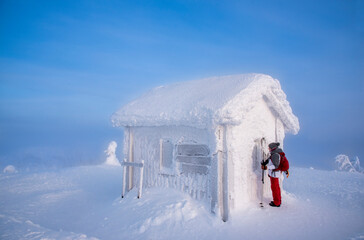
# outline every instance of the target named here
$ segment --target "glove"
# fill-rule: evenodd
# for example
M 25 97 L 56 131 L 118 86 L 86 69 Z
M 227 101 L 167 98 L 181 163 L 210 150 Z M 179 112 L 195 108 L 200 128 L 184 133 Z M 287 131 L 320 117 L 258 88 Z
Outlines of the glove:
M 267 166 L 263 165 L 261 165 L 261 169 L 263 170 L 267 170 Z
M 269 159 L 265 160 L 266 161 L 262 160 L 261 165 L 267 165 L 269 161 Z
M 288 170 L 285 172 L 286 174 L 287 179 L 289 176 L 289 171 Z

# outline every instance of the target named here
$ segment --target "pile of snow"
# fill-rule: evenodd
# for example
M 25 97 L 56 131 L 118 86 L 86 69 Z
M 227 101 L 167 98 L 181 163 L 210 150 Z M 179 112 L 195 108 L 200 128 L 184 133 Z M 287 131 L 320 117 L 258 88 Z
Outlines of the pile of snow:
M 191 198 L 188 194 L 169 188 L 149 188 L 145 190 L 142 199 L 137 199 L 137 191 L 134 189 L 121 200 L 120 195 L 121 183 L 120 179 L 121 167 L 112 167 L 103 165 L 63 169 L 58 171 L 30 173 L 22 173 L 11 176 L 0 174 L 0 239 L 88 239 L 92 240 L 101 239 L 184 239 L 296 239 L 300 240 L 315 239 L 364 239 L 364 188 L 364 175 L 342 172 L 313 170 L 300 168 L 292 168 L 290 177 L 285 181 L 285 187 L 290 194 L 283 193 L 282 198 L 283 202 L 281 208 L 272 208 L 268 206 L 260 208 L 258 203 L 243 211 L 233 212 L 229 221 L 225 223 L 217 216 L 210 213 L 207 206 Z M 284 226 L 284 232 L 273 230 L 278 226 Z
M 360 166 L 360 161 L 357 155 L 353 160 L 350 160 L 348 156 L 343 154 L 340 154 L 335 157 L 336 170 L 340 171 L 349 172 L 355 172 L 364 173 L 364 169 Z
M 121 166 L 119 161 L 116 156 L 116 152 L 117 144 L 115 141 L 111 141 L 109 144 L 108 148 L 105 151 L 106 155 L 107 153 L 107 158 L 105 162 L 106 165 L 119 166 Z
M 140 98 L 128 104 L 112 115 L 113 126 L 188 126 L 200 128 L 205 128 L 211 124 L 228 124 L 239 125 L 243 119 L 245 114 L 254 107 L 257 101 L 263 98 L 283 122 L 286 132 L 290 133 L 297 134 L 299 130 L 299 124 L 298 119 L 293 113 L 285 94 L 282 90 L 278 80 L 264 74 L 241 74 L 235 75 L 215 77 L 192 81 L 182 82 L 155 88 Z
M 18 172 L 16 168 L 12 165 L 10 165 L 6 166 L 3 170 L 3 173 L 11 174 L 16 173 Z

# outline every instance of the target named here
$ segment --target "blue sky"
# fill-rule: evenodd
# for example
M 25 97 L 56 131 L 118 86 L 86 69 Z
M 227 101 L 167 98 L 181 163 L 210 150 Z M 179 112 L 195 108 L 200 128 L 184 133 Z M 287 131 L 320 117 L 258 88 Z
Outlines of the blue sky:
M 121 130 L 111 128 L 109 119 L 112 113 L 121 106 L 154 86 L 210 76 L 254 72 L 265 73 L 279 79 L 295 113 L 300 118 L 301 130 L 298 136 L 287 136 L 285 146 L 288 155 L 296 165 L 330 168 L 335 156 L 342 153 L 364 159 L 364 126 L 364 1 L 170 1 L 11 1 L 1 0 L 0 5 L 0 164 L 29 164 L 46 161 L 37 155 L 47 156 L 47 152 L 53 151 L 52 157 L 58 161 L 65 155 L 69 163 L 82 156 L 82 163 L 99 161 L 109 140 L 116 140 L 121 143 Z

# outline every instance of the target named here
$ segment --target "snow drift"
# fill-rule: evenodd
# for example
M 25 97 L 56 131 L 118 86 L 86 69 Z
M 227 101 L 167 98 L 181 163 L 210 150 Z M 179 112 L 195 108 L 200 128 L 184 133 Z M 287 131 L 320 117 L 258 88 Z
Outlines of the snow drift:
M 292 167 L 290 179 L 284 183 L 290 194 L 284 196 L 287 201 L 281 208 L 260 208 L 257 204 L 248 211 L 236 212 L 228 223 L 224 223 L 218 218 L 208 212 L 202 203 L 193 199 L 187 194 L 168 188 L 149 188 L 140 200 L 136 198 L 136 192 L 131 192 L 124 199 L 120 198 L 121 183 L 120 178 L 121 167 L 104 166 L 99 166 L 71 168 L 46 172 L 9 174 L 0 174 L 0 239 L 8 240 L 57 239 L 93 240 L 100 239 L 114 240 L 125 239 L 172 239 L 176 240 L 195 239 L 255 239 L 295 239 L 300 240 L 317 239 L 343 240 L 341 239 L 364 239 L 364 204 L 364 174 L 314 170 Z M 278 220 L 280 226 L 285 226 L 285 232 L 271 230 L 272 223 Z

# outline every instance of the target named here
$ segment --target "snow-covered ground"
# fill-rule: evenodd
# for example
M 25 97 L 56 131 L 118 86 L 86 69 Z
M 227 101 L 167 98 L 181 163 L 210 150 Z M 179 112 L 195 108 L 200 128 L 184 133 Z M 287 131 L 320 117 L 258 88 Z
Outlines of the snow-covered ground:
M 172 189 L 145 189 L 141 199 L 137 199 L 135 191 L 130 192 L 122 201 L 119 196 L 121 191 L 121 167 L 101 166 L 89 166 L 34 173 L 1 173 L 0 178 L 0 239 L 152 239 L 364 239 L 364 174 L 296 168 L 291 169 L 291 177 L 284 181 L 284 187 L 288 193 L 283 195 L 283 204 L 281 208 L 259 208 L 258 204 L 249 206 L 248 210 L 233 213 L 229 222 L 223 223 L 218 217 L 211 214 L 205 205 L 192 199 L 188 195 Z

